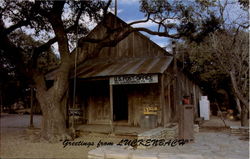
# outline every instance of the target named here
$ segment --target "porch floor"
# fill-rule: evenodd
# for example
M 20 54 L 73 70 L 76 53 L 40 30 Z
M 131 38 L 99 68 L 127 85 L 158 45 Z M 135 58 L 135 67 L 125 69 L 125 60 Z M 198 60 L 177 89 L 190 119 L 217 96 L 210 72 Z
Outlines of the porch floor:
M 111 132 L 111 127 L 110 125 L 98 124 L 85 124 L 83 125 L 78 125 L 76 126 L 76 130 L 80 130 L 81 132 L 94 133 L 99 133 L 110 134 Z M 112 132 L 116 135 L 121 135 L 138 136 L 136 135 L 146 131 L 148 129 L 142 129 L 144 128 L 130 126 L 118 125 L 114 125 L 114 132 Z

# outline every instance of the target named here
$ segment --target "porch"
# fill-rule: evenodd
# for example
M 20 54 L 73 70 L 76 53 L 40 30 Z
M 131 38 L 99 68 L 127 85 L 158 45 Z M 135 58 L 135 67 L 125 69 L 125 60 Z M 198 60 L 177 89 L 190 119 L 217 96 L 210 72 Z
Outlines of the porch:
M 76 131 L 77 130 L 84 133 L 90 133 L 107 134 L 111 134 L 112 130 L 110 125 L 102 124 L 85 124 L 81 125 L 77 125 L 76 127 Z M 137 135 L 142 133 L 149 129 L 146 129 L 142 128 L 133 126 L 117 125 L 113 125 L 113 134 L 121 136 L 137 136 Z

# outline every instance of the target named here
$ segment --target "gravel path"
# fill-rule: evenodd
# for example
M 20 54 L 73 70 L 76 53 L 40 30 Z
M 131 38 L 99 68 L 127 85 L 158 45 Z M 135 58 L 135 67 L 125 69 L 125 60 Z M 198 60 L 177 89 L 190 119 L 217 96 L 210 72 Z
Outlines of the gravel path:
M 225 132 L 201 132 L 195 135 L 195 142 L 193 143 L 183 145 L 185 146 L 174 147 L 170 147 L 162 148 L 164 147 L 155 148 L 152 150 L 159 152 L 183 153 L 186 154 L 198 154 L 203 156 L 206 158 L 218 157 L 228 159 L 248 159 L 249 153 L 249 142 L 247 141 L 239 140 L 239 136 L 231 136 L 229 133 Z

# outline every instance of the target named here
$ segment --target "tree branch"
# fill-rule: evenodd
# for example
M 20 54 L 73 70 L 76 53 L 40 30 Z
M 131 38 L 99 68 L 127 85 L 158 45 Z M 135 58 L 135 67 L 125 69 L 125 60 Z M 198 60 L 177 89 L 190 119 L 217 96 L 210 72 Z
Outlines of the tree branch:
M 63 9 L 65 2 L 66 1 L 60 1 L 58 2 L 54 2 L 53 9 L 50 13 L 48 19 L 51 24 L 57 39 L 59 47 L 59 52 L 61 56 L 62 62 L 65 60 L 67 61 L 69 59 L 67 59 L 69 55 L 69 50 L 67 34 L 66 34 L 63 23 L 61 18 Z
M 9 34 L 18 28 L 20 28 L 20 27 L 29 25 L 31 20 L 31 17 L 35 15 L 30 15 L 30 17 L 26 16 L 26 20 L 22 19 L 20 19 L 22 20 L 13 25 L 8 28 L 5 29 L 3 33 L 4 35 L 8 35 Z M 36 1 L 34 5 L 32 7 L 30 11 L 31 14 L 36 14 L 37 10 L 41 10 L 40 9 L 39 7 L 41 2 L 40 1 Z
M 52 45 L 56 42 L 57 42 L 57 38 L 55 37 L 49 40 L 45 43 L 41 45 L 38 47 L 34 48 L 32 56 L 32 66 L 35 68 L 37 66 L 37 62 L 39 55 L 43 52 L 47 51 L 51 46 Z M 68 33 L 75 29 L 75 27 L 77 26 L 73 25 L 71 26 L 66 29 L 65 30 L 66 33 Z
M 131 32 L 140 31 L 142 31 L 148 33 L 152 35 L 156 35 L 160 36 L 165 37 L 176 39 L 180 38 L 182 36 L 179 34 L 170 34 L 167 32 L 159 32 L 153 31 L 149 29 L 145 28 L 133 28 Z
M 14 31 L 14 30 L 23 26 L 27 26 L 30 22 L 29 20 L 24 20 L 26 21 L 20 21 L 17 23 L 4 30 L 3 34 L 6 35 L 7 35 Z
M 81 46 L 85 43 L 83 42 L 98 43 L 102 42 L 112 37 L 115 39 L 114 35 L 116 35 L 120 34 L 120 35 L 124 34 L 125 35 L 120 37 L 123 38 L 124 38 L 128 35 L 133 32 L 137 32 L 142 31 L 148 33 L 152 35 L 156 35 L 164 37 L 168 37 L 170 38 L 177 39 L 181 37 L 179 34 L 170 34 L 167 32 L 161 32 L 153 31 L 149 29 L 140 27 L 136 28 L 133 28 L 129 26 L 125 26 L 127 27 L 121 27 L 117 29 L 115 29 L 112 31 L 114 32 L 109 35 L 107 35 L 100 39 L 96 39 L 87 37 L 82 37 L 84 38 L 79 39 L 79 41 L 78 45 Z M 119 38 L 117 41 L 119 42 Z
M 33 68 L 36 68 L 37 66 L 37 62 L 39 55 L 43 52 L 48 50 L 51 46 L 53 44 L 57 41 L 57 38 L 56 37 L 49 40 L 49 41 L 41 45 L 40 46 L 33 49 L 32 58 L 31 64 Z
M 108 12 L 108 9 L 111 4 L 112 0 L 110 0 L 106 3 L 108 4 L 104 7 L 103 12 L 103 16 L 105 19 Z
M 135 24 L 148 22 L 150 18 L 150 13 L 148 13 L 147 17 L 148 18 L 144 20 L 140 20 L 129 23 L 127 24 L 130 26 Z

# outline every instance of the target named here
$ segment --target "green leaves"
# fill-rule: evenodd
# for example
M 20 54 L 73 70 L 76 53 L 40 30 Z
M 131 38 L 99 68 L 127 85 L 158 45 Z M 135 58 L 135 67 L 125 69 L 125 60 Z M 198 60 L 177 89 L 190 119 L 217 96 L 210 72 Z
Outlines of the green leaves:
M 191 41 L 200 42 L 210 33 L 220 28 L 221 23 L 220 18 L 218 13 L 217 15 L 217 10 L 214 8 L 218 2 L 213 0 L 205 0 L 187 1 L 177 0 L 173 1 L 163 0 L 141 0 L 141 11 L 145 13 L 145 17 L 146 16 L 150 15 L 150 19 L 159 25 L 160 31 L 162 29 L 168 32 L 176 32 L 182 37 L 190 40 Z M 169 20 L 174 21 L 175 25 L 169 25 Z

